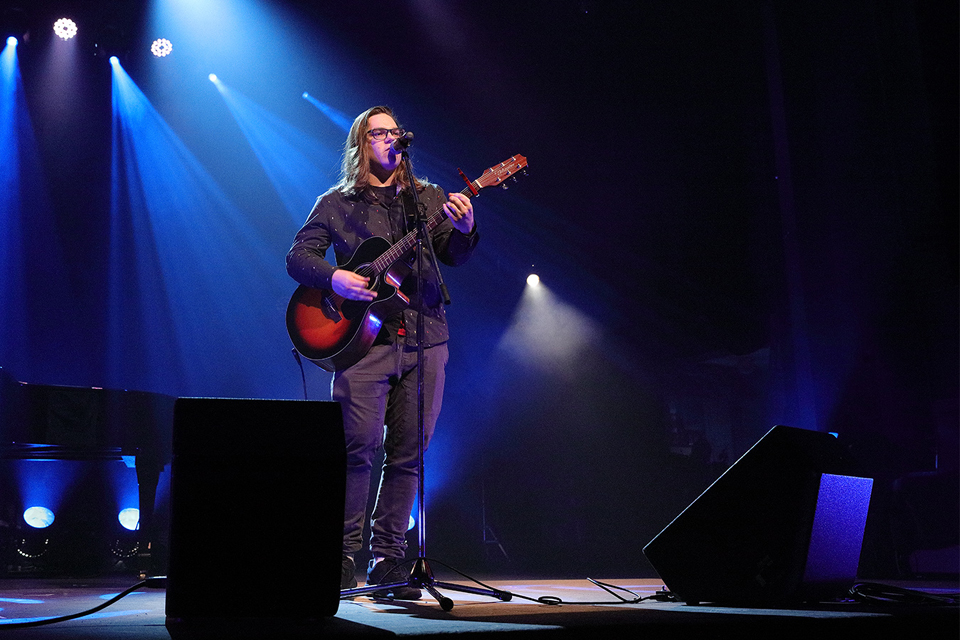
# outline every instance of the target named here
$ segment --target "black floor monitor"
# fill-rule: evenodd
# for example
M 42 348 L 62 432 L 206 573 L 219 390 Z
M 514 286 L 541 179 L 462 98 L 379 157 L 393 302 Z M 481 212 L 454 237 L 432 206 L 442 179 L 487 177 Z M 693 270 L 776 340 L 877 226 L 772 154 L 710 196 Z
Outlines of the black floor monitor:
M 670 591 L 688 603 L 712 602 L 730 604 L 759 605 L 832 600 L 842 595 L 855 583 L 873 480 L 849 475 L 853 468 L 842 444 L 831 434 L 780 426 L 774 427 L 650 542 L 642 550 Z
M 171 524 L 166 613 L 169 621 L 251 618 L 314 619 L 333 615 L 338 611 L 345 483 L 345 449 L 340 404 L 331 402 L 208 398 L 179 398 L 175 403 L 173 455 L 171 473 Z

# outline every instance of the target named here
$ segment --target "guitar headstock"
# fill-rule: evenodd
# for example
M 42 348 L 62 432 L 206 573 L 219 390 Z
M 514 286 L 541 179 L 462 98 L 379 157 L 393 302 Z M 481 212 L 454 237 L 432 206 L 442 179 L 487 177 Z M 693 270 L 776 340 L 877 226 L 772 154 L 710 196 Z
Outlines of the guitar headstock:
M 486 170 L 481 177 L 476 180 L 477 189 L 482 189 L 491 186 L 504 186 L 506 189 L 505 181 L 511 177 L 515 178 L 518 172 L 525 172 L 527 165 L 527 158 L 521 155 L 515 155 L 507 160 Z

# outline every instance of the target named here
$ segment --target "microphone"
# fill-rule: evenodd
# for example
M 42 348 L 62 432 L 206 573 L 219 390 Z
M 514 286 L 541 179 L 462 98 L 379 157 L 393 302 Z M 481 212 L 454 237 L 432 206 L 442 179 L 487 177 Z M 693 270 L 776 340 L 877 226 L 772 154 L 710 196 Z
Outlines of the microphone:
M 414 136 L 413 132 L 407 131 L 401 136 L 393 141 L 390 148 L 394 153 L 400 153 L 412 144 Z

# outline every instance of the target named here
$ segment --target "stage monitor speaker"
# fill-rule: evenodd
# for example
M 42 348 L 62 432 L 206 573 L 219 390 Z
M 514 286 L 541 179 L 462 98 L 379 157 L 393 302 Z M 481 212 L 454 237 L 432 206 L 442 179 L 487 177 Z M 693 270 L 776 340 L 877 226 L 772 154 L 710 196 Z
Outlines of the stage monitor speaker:
M 234 619 L 315 619 L 336 614 L 339 603 L 346 460 L 341 406 L 333 402 L 247 399 L 179 398 L 175 401 L 170 496 L 171 519 L 166 611 L 168 622 Z
M 689 604 L 704 602 L 758 606 L 832 600 L 844 594 L 856 581 L 865 524 L 873 485 L 872 479 L 852 476 L 853 464 L 841 443 L 830 434 L 776 425 L 642 549 L 668 589 Z

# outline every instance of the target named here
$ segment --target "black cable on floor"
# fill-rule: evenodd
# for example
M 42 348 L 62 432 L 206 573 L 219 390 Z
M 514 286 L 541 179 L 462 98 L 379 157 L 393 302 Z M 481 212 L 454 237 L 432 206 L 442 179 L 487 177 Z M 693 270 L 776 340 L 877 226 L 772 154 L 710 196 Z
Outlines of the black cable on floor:
M 103 603 L 90 609 L 77 613 L 23 622 L 5 622 L 0 619 L 0 633 L 6 629 L 16 629 L 40 626 L 62 622 L 79 618 L 98 612 L 111 605 L 133 592 L 145 588 L 166 588 L 166 576 L 146 578 L 137 583 Z
M 296 361 L 299 367 L 301 373 L 303 388 L 304 399 L 308 401 L 307 385 L 305 377 L 305 373 L 301 358 L 299 353 L 296 348 L 291 349 L 292 354 Z
M 873 604 L 896 604 L 949 606 L 958 604 L 959 593 L 938 594 L 877 583 L 865 582 L 855 584 L 850 590 L 851 596 L 861 602 Z

